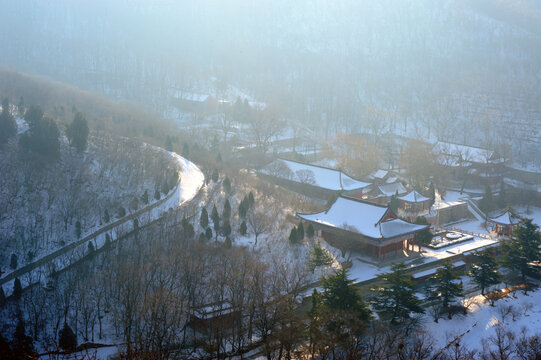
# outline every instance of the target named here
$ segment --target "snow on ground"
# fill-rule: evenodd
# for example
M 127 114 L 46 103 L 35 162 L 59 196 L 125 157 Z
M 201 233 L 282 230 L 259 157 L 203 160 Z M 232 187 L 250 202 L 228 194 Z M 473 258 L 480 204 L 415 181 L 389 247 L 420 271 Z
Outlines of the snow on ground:
M 529 207 L 525 206 L 516 206 L 518 207 L 514 207 L 515 211 L 521 216 L 528 218 L 533 219 L 533 223 L 538 224 L 536 225 L 541 226 L 541 208 L 532 206 Z
M 429 316 L 425 316 L 425 326 L 429 334 L 439 334 L 433 338 L 437 347 L 443 347 L 454 337 L 471 329 L 469 333 L 463 337 L 460 343 L 471 349 L 481 350 L 482 346 L 481 339 L 486 339 L 495 334 L 495 325 L 500 324 L 517 335 L 524 329 L 527 329 L 530 336 L 541 331 L 541 308 L 535 305 L 541 303 L 541 290 L 537 290 L 526 295 L 521 291 L 517 291 L 512 294 L 512 297 L 505 298 L 496 302 L 494 308 L 484 301 L 484 297 L 479 295 L 469 299 L 465 302 L 473 302 L 466 316 L 455 316 L 452 320 L 445 319 L 441 319 L 436 324 Z M 502 318 L 502 310 L 510 305 L 515 313 L 515 319 L 511 313 Z
M 139 216 L 140 225 L 143 225 L 160 217 L 171 208 L 177 207 L 194 198 L 204 183 L 204 176 L 201 170 L 193 163 L 187 160 L 175 153 L 170 153 L 173 158 L 177 161 L 180 167 L 181 182 L 173 191 L 175 191 L 169 199 L 145 214 Z M 48 264 L 39 267 L 28 273 L 20 279 L 24 288 L 35 281 L 45 281 L 51 268 L 51 264 L 54 264 L 54 269 L 59 270 L 69 265 L 73 260 L 73 255 L 83 256 L 87 250 L 88 244 L 85 242 L 71 251 L 57 257 Z M 133 225 L 131 220 L 120 225 L 110 231 L 111 238 L 113 241 L 117 239 L 117 234 L 123 234 L 132 229 Z M 95 248 L 98 249 L 105 244 L 105 234 L 102 234 L 94 240 Z M 93 227 L 90 231 L 83 234 L 83 238 L 98 230 L 100 227 Z M 14 280 L 5 283 L 6 289 L 12 289 Z M 52 249 L 42 256 L 45 256 L 59 249 Z M 9 273 L 4 273 L 5 277 Z

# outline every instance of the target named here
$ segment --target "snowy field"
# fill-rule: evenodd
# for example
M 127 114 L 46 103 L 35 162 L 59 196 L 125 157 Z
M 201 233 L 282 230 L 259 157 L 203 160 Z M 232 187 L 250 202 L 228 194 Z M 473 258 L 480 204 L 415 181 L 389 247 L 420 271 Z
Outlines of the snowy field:
M 467 316 L 456 316 L 450 320 L 441 318 L 437 324 L 428 315 L 424 319 L 424 324 L 429 334 L 442 334 L 434 338 L 436 347 L 442 347 L 455 337 L 470 330 L 459 342 L 472 350 L 482 350 L 482 340 L 495 335 L 495 327 L 499 324 L 507 330 L 514 332 L 518 336 L 524 328 L 529 336 L 541 332 L 541 307 L 537 306 L 541 301 L 541 290 L 538 289 L 525 295 L 523 291 L 516 291 L 508 297 L 495 302 L 495 306 L 490 306 L 480 294 L 465 301 L 471 303 Z

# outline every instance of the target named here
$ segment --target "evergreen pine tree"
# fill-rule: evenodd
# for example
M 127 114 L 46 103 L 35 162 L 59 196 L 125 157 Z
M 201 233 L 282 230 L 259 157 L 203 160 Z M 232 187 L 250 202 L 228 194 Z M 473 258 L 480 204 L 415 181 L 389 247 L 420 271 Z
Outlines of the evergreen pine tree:
M 289 239 L 289 240 L 291 244 L 296 244 L 298 243 L 298 239 L 296 227 L 293 227 L 290 232 Z
M 443 312 L 447 312 L 450 320 L 452 316 L 451 306 L 456 298 L 461 297 L 463 288 L 462 283 L 457 282 L 460 278 L 457 273 L 453 269 L 451 263 L 447 263 L 443 267 L 439 268 L 433 278 L 434 282 L 434 287 L 429 292 L 429 296 L 428 300 L 434 301 L 440 303 Z
M 10 268 L 14 270 L 18 267 L 18 258 L 16 254 L 12 253 L 11 255 L 10 262 Z
M 503 257 L 502 262 L 505 267 L 519 272 L 523 281 L 525 281 L 527 276 L 536 276 L 538 273 L 537 267 L 531 264 L 541 261 L 541 254 L 539 248 L 541 245 L 541 236 L 538 226 L 532 223 L 532 219 L 522 219 L 510 240 L 501 241 L 501 249 Z
M 222 235 L 228 237 L 231 233 L 231 227 L 229 221 L 230 220 L 224 220 L 221 227 L 220 228 Z
M 104 215 L 104 219 L 105 223 L 109 223 L 110 219 L 110 215 L 109 214 L 108 209 L 105 209 Z
M 370 316 L 370 311 L 364 302 L 357 288 L 353 285 L 354 281 L 348 278 L 348 272 L 344 269 L 339 269 L 334 274 L 322 279 L 322 288 L 323 286 L 322 300 L 323 304 L 331 309 L 340 310 L 350 310 L 354 312 L 364 320 L 368 320 Z
M 506 207 L 507 203 L 507 196 L 505 188 L 505 184 L 502 177 L 502 180 L 500 184 L 500 191 L 498 197 L 498 207 L 502 209 Z
M 498 283 L 500 279 L 500 276 L 498 272 L 498 265 L 495 258 L 491 254 L 489 249 L 484 251 L 476 254 L 476 257 L 472 264 L 471 271 L 470 273 L 474 281 L 478 284 L 481 289 L 481 295 L 484 295 L 485 289 L 490 286 Z
M 215 205 L 213 205 L 213 208 L 211 214 L 211 218 L 213 222 L 215 232 L 216 236 L 218 235 L 220 228 L 220 218 L 217 209 Z
M 316 243 L 311 251 L 310 255 L 310 259 L 308 263 L 308 266 L 311 271 L 314 272 L 315 268 L 321 266 L 329 266 L 333 264 L 333 259 L 327 249 L 322 248 L 320 244 Z
M 143 195 L 142 196 L 141 200 L 145 206 L 146 205 L 149 203 L 149 199 L 148 190 L 145 190 Z
M 303 226 L 302 222 L 298 224 L 297 229 L 297 239 L 298 241 L 302 241 L 304 238 L 305 234 L 304 230 L 304 226 Z
M 188 158 L 190 154 L 189 147 L 187 143 L 185 142 L 183 145 L 182 155 L 184 158 Z
M 231 207 L 230 203 L 228 199 L 226 199 L 224 205 L 222 215 L 222 219 L 227 220 L 229 220 L 231 215 Z
M 254 206 L 255 202 L 255 200 L 254 195 L 252 191 L 250 191 L 250 193 L 248 195 L 248 208 L 250 208 Z
M 88 244 L 88 254 L 93 254 L 95 252 L 95 248 L 93 243 L 91 242 L 93 241 L 89 241 Z
M 32 338 L 26 335 L 25 325 L 23 319 L 19 317 L 13 337 L 12 350 L 17 355 L 17 359 L 31 359 L 35 358 L 35 353 L 32 342 Z
M 68 325 L 67 323 L 64 323 L 64 325 L 60 332 L 59 337 L 59 347 L 67 351 L 73 351 L 76 349 L 77 345 L 77 339 L 73 331 Z
M 415 243 L 419 245 L 427 245 L 431 243 L 433 236 L 433 235 L 430 231 L 430 227 L 427 227 L 427 228 L 423 230 L 416 233 L 415 232 L 414 239 Z M 424 225 L 428 225 L 428 222 L 425 217 L 416 217 L 415 224 Z
M 246 217 L 248 208 L 248 200 L 246 195 L 240 203 L 238 209 L 239 216 L 244 219 Z
M 231 190 L 231 183 L 230 179 L 226 176 L 222 184 L 224 192 L 229 193 Z
M 392 212 L 396 214 L 400 205 L 400 203 L 398 199 L 398 191 L 393 195 L 392 195 L 389 203 L 389 207 Z
M 487 213 L 493 209 L 493 202 L 492 191 L 489 185 L 488 184 L 485 188 L 485 193 L 479 204 L 480 209 L 486 214 Z
M 89 130 L 87 121 L 81 112 L 77 112 L 74 117 L 73 121 L 69 124 L 66 130 L 66 135 L 71 145 L 75 147 L 77 151 L 82 152 L 86 149 L 88 140 Z
M 199 236 L 198 241 L 201 243 L 203 243 L 207 241 L 207 239 L 204 232 L 201 232 Z
M 211 228 L 209 227 L 207 227 L 205 233 L 205 238 L 206 236 L 207 240 L 210 240 L 211 239 L 213 234 Z
M 217 182 L 219 179 L 219 172 L 217 168 L 215 168 L 212 173 L 211 178 L 213 182 Z
M 201 227 L 202 228 L 204 229 L 208 227 L 209 220 L 208 217 L 208 213 L 205 207 L 204 206 L 201 212 L 200 221 L 199 223 Z
M 392 324 L 397 324 L 409 319 L 411 313 L 423 313 L 424 311 L 421 305 L 421 300 L 415 294 L 414 283 L 411 279 L 410 275 L 406 273 L 406 266 L 402 263 L 395 263 L 391 265 L 391 272 L 387 273 L 379 274 L 377 278 L 384 283 L 384 287 L 377 291 L 373 299 L 374 306 L 380 317 L 390 320 Z
M 0 359 L 17 359 L 17 357 L 13 352 L 9 344 L 2 333 L 0 333 Z
M 227 236 L 224 242 L 224 247 L 227 249 L 231 249 L 232 247 L 232 242 L 229 236 Z
M 76 221 L 75 226 L 75 233 L 78 240 L 81 236 L 81 225 L 80 221 Z
M 308 238 L 312 239 L 314 237 L 315 233 L 314 228 L 312 224 L 313 223 L 309 223 L 307 227 L 306 234 Z
M 430 199 L 431 199 L 429 203 L 429 207 L 431 207 L 435 202 L 435 188 L 433 182 L 430 182 L 429 189 L 429 191 L 428 189 Z
M 173 149 L 172 140 L 170 136 L 167 136 L 165 142 L 165 150 L 169 151 L 169 152 L 173 151 Z
M 161 196 L 160 191 L 158 187 L 156 187 L 154 194 L 154 199 L 156 200 L 160 200 Z
M 4 99 L 2 103 L 2 111 L 0 114 L 0 145 L 4 144 L 11 137 L 16 135 L 17 131 L 17 124 L 14 118 L 9 109 L 9 103 L 7 99 Z
M 20 300 L 20 299 L 22 295 L 22 285 L 19 279 L 20 278 L 16 278 L 14 282 L 13 295 L 13 296 L 15 300 Z
M 245 220 L 243 220 L 240 226 L 240 227 L 239 231 L 242 236 L 245 236 L 247 233 L 247 225 Z
M 7 301 L 5 293 L 2 286 L 0 286 L 0 309 L 4 307 Z

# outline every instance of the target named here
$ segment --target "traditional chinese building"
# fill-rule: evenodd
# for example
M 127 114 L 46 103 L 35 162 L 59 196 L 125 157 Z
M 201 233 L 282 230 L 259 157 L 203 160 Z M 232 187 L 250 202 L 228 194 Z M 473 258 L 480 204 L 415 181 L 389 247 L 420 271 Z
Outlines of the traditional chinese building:
M 415 233 L 426 229 L 429 225 L 416 225 L 400 219 L 386 206 L 381 206 L 351 198 L 339 197 L 331 207 L 326 211 L 314 214 L 296 214 L 299 218 L 312 223 L 320 236 L 331 245 L 344 250 L 359 250 L 363 255 L 379 261 L 391 257 L 395 257 L 409 251 L 415 251 L 414 238 Z
M 371 184 L 354 179 L 343 172 L 339 170 L 283 159 L 277 159 L 264 167 L 257 172 L 261 176 L 271 177 L 276 184 L 281 185 L 301 194 L 312 197 L 325 200 L 332 196 L 337 196 L 343 191 L 347 192 L 351 191 L 356 192 L 360 192 Z
M 503 235 L 510 236 L 518 225 L 520 221 L 520 218 L 514 215 L 511 211 L 508 210 L 499 216 L 494 218 L 490 218 L 489 221 L 493 223 L 494 227 L 493 231 L 499 235 Z

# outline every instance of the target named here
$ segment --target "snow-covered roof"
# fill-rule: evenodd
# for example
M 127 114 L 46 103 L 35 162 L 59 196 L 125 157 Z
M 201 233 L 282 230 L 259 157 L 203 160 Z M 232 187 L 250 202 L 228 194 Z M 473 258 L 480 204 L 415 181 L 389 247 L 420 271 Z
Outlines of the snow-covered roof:
M 418 192 L 414 190 L 409 193 L 403 196 L 397 198 L 399 199 L 407 202 L 414 203 L 418 203 L 430 200 L 430 198 L 424 196 L 418 193 Z
M 208 94 L 194 93 L 191 92 L 177 91 L 174 96 L 175 97 L 182 100 L 196 102 L 204 102 L 206 101 L 210 98 L 212 98 L 212 96 Z
M 396 194 L 398 191 L 398 195 L 407 193 L 407 191 L 403 185 L 399 182 L 394 183 L 379 185 L 378 188 L 383 195 L 388 196 L 392 196 Z
M 435 144 L 434 148 L 438 153 L 448 155 L 454 157 L 460 158 L 465 161 L 480 163 L 485 163 L 490 160 L 490 161 L 499 160 L 498 156 L 494 151 L 471 146 L 462 145 L 456 144 L 440 141 Z M 446 159 L 440 156 L 440 161 Z
M 262 111 L 263 110 L 265 110 L 267 106 L 267 104 L 263 102 L 253 101 L 249 101 L 248 103 L 251 108 Z
M 490 221 L 496 223 L 503 225 L 515 225 L 519 223 L 520 219 L 514 215 L 509 211 L 505 212 L 499 216 L 494 218 L 490 218 Z
M 368 176 L 372 179 L 383 179 L 387 176 L 389 172 L 388 170 L 379 169 Z
M 276 177 L 319 187 L 325 189 L 337 191 L 340 190 L 355 190 L 365 188 L 371 184 L 354 179 L 342 172 L 338 170 L 297 162 L 283 159 L 279 159 L 272 162 L 258 172 Z
M 428 225 L 415 225 L 399 219 L 382 220 L 388 212 L 388 208 L 347 198 L 339 197 L 333 205 L 326 211 L 314 214 L 296 214 L 302 219 L 323 225 L 356 233 L 375 239 L 390 238 L 422 230 Z

